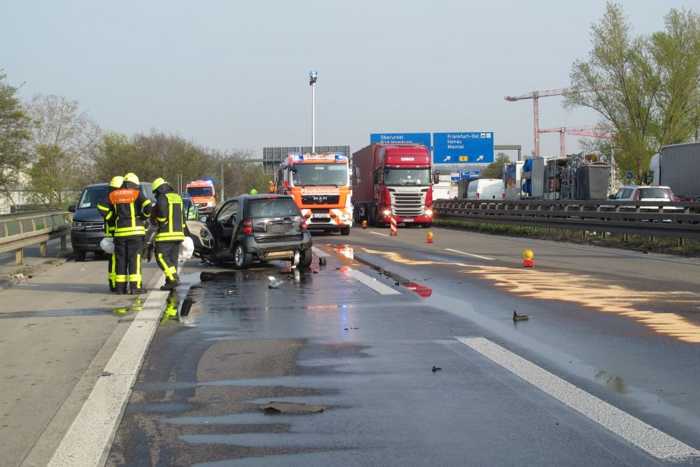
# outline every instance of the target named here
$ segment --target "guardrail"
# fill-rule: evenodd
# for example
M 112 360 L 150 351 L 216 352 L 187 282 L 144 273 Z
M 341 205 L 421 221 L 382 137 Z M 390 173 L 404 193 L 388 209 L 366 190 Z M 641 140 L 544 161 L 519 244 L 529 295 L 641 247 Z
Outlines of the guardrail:
M 487 223 L 549 226 L 555 228 L 656 236 L 668 236 L 700 239 L 700 203 L 650 202 L 616 202 L 611 200 L 597 201 L 521 200 L 517 201 L 475 200 L 435 200 L 433 208 L 437 218 L 450 218 Z
M 70 232 L 71 218 L 70 213 L 57 211 L 29 214 L 18 214 L 0 217 L 0 253 L 15 252 L 15 261 L 18 265 L 23 263 L 24 257 L 24 248 L 39 243 L 41 256 L 46 256 L 48 241 L 55 238 L 60 238 L 60 247 L 63 252 L 67 247 L 67 238 Z

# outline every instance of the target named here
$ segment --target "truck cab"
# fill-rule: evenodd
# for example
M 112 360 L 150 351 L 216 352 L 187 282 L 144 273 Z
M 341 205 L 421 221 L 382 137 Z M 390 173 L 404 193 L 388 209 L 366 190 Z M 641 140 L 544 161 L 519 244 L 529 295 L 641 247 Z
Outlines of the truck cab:
M 348 159 L 344 154 L 335 153 L 327 154 L 290 154 L 286 160 L 278 168 L 275 182 L 278 193 L 292 196 L 305 219 L 309 230 L 324 231 L 336 231 L 348 236 L 353 223 L 353 209 L 351 201 L 352 192 L 350 184 Z
M 393 217 L 398 224 L 431 226 L 433 220 L 432 201 L 433 201 L 430 150 L 424 146 L 416 144 L 373 144 L 353 154 L 353 202 L 356 213 L 356 220 L 368 220 L 371 225 L 388 225 Z

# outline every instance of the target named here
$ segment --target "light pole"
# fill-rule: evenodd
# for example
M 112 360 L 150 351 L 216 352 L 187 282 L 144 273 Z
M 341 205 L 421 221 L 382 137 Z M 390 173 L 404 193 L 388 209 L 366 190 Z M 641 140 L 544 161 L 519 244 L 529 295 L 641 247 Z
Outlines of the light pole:
M 312 150 L 312 154 L 316 152 L 315 150 L 316 144 L 316 129 L 315 100 L 315 94 L 316 84 L 318 77 L 318 72 L 313 70 L 309 72 L 309 84 L 311 88 L 312 92 Z

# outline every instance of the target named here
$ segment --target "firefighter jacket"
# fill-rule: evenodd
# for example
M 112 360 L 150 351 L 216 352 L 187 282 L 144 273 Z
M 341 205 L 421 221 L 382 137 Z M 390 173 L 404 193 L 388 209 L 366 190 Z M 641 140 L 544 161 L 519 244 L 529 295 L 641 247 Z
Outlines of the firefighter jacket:
M 115 216 L 108 197 L 108 201 L 101 201 L 97 203 L 97 208 L 104 221 L 104 229 L 105 237 L 113 237 L 115 226 Z M 110 194 L 117 189 L 114 188 L 110 188 L 109 193 Z
M 116 238 L 122 237 L 145 236 L 146 231 L 144 223 L 151 213 L 152 203 L 148 198 L 144 196 L 136 185 L 126 183 L 125 187 L 114 191 L 109 194 L 109 198 L 114 218 L 114 232 L 113 236 Z
M 184 228 L 183 201 L 180 195 L 176 193 L 169 186 L 165 185 L 156 189 L 156 205 L 154 211 L 154 216 L 156 220 L 158 229 L 155 238 L 155 242 L 174 241 L 182 241 L 185 237 Z

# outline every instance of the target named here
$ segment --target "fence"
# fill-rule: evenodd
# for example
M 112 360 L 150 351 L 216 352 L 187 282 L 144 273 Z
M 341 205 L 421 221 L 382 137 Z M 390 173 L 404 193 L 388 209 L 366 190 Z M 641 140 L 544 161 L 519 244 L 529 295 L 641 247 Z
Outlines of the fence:
M 69 213 L 57 211 L 43 212 L 0 216 L 0 253 L 15 252 L 15 258 L 16 264 L 22 264 L 24 259 L 24 248 L 33 245 L 39 244 L 41 256 L 46 255 L 48 241 L 55 238 L 60 238 L 60 247 L 63 252 L 67 247 L 67 238 L 70 232 L 71 217 Z
M 437 218 L 449 218 L 486 223 L 548 226 L 558 228 L 621 233 L 625 234 L 669 236 L 681 238 L 700 239 L 700 203 L 642 202 L 582 201 L 537 201 L 533 200 L 513 201 L 479 200 L 436 200 L 433 207 Z

